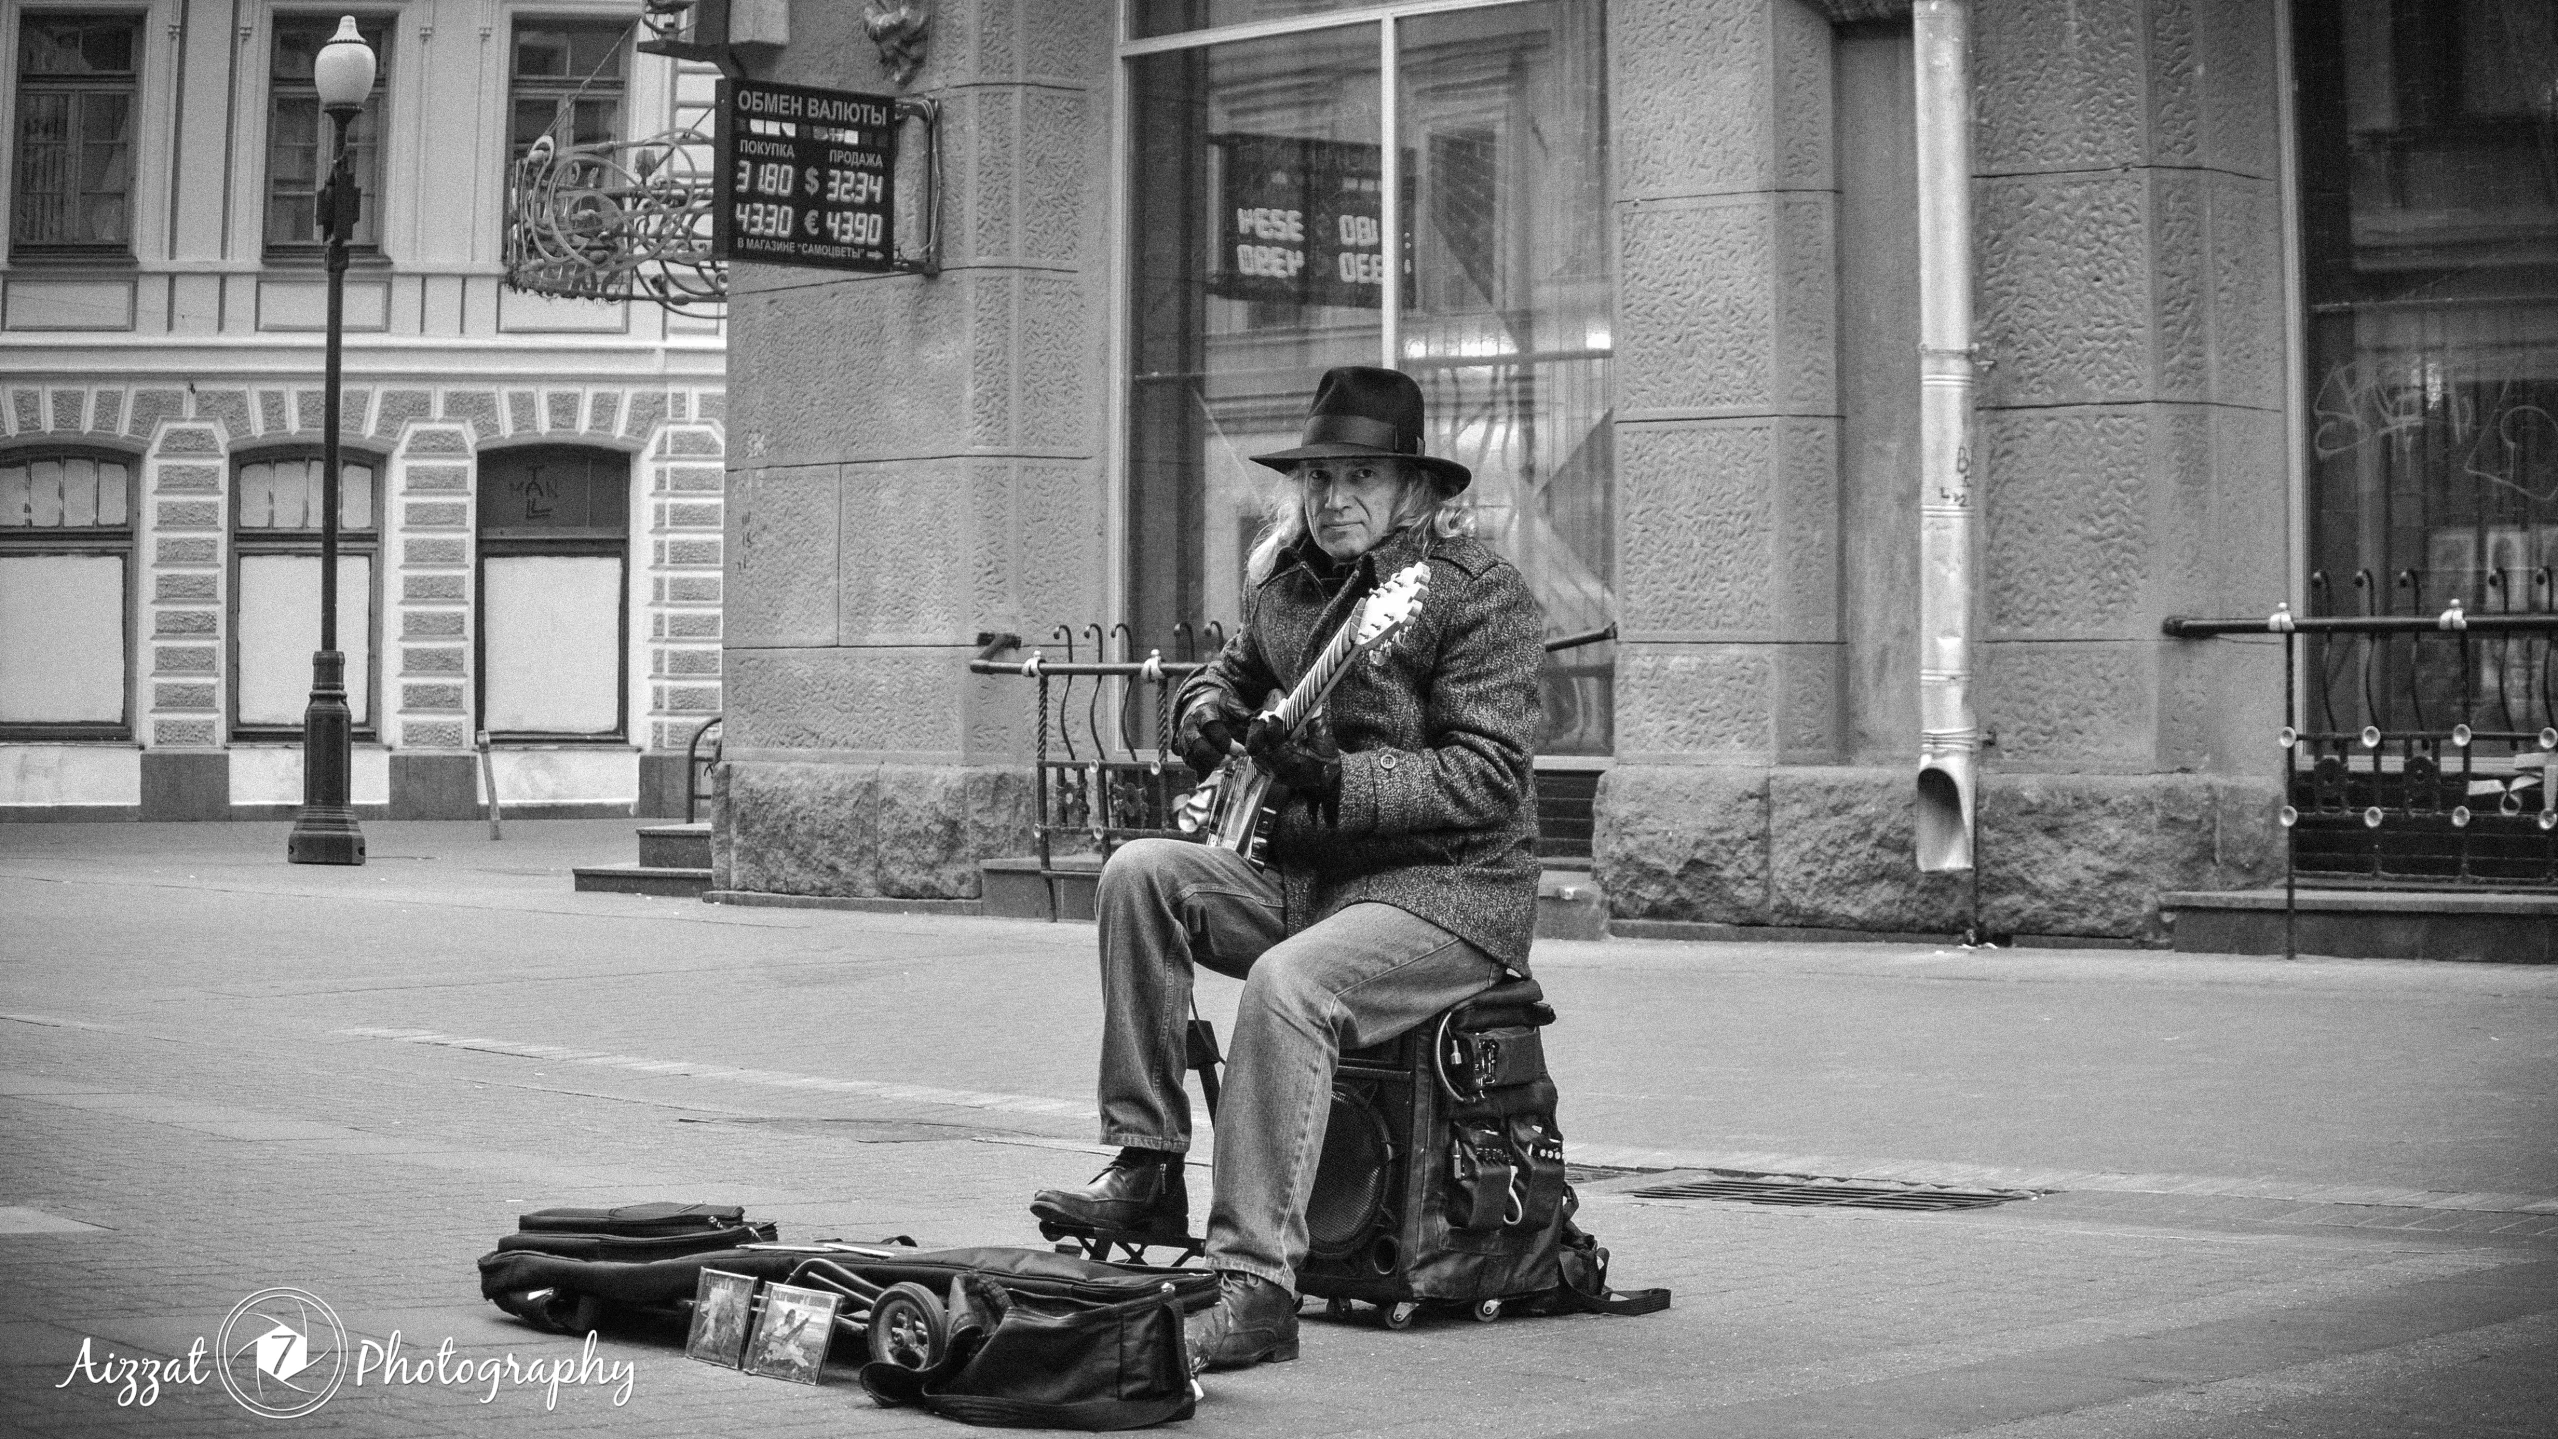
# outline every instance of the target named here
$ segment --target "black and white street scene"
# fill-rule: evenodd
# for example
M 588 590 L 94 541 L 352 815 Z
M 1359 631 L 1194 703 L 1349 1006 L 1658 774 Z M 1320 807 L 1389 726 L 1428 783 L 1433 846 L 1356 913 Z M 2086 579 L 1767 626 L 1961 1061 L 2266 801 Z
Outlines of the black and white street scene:
M 0 0 L 0 1435 L 957 1435 L 974 1428 L 1416 1439 L 2543 1439 L 2558 1434 L 2558 6 L 2547 0 L 362 0 Z

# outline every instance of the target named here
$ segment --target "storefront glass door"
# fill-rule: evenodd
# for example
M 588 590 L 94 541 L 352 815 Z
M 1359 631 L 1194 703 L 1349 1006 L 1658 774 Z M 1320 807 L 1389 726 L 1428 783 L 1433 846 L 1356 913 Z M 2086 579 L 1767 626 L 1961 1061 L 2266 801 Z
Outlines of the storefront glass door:
M 1127 553 L 1130 619 L 1143 644 L 1178 654 L 1239 622 L 1243 559 L 1281 480 L 1247 456 L 1293 445 L 1317 377 L 1335 364 L 1386 364 L 1414 375 L 1430 403 L 1430 451 L 1470 465 L 1476 531 L 1522 567 L 1558 635 L 1596 629 L 1612 619 L 1609 315 L 1612 298 L 1601 8 L 1594 0 L 1533 0 L 1223 40 L 1213 31 L 1131 47 L 1128 200 Z M 1604 755 L 1610 747 L 1609 667 L 1605 649 L 1563 652 L 1549 668 L 1542 754 Z

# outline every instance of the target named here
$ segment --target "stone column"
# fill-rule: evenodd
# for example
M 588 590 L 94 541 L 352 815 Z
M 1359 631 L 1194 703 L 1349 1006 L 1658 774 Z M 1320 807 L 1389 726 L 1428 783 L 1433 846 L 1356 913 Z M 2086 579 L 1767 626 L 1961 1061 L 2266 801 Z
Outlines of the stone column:
M 1616 766 L 1601 783 L 1600 872 L 1617 912 L 1754 923 L 1766 917 L 1769 766 L 1833 760 L 1840 746 L 1835 358 L 1830 23 L 1803 0 L 1621 0 L 1610 7 L 1611 99 L 1620 249 L 1616 435 L 1620 601 Z
M 640 461 L 639 488 L 646 509 L 639 523 L 645 547 L 634 552 L 633 563 L 646 573 L 646 605 L 634 618 L 636 653 L 646 660 L 645 718 L 633 727 L 633 740 L 642 745 L 640 788 L 641 814 L 674 817 L 683 814 L 686 748 L 701 724 L 722 713 L 720 630 L 722 590 L 723 438 L 719 424 L 699 420 L 665 426 L 650 442 Z M 599 391 L 594 402 L 600 411 L 615 394 Z M 611 429 L 608 411 L 591 428 Z
M 382 702 L 392 713 L 381 731 L 392 745 L 393 793 L 401 817 L 463 819 L 478 813 L 472 713 L 473 537 L 477 486 L 473 428 L 467 421 L 409 421 L 395 437 L 384 506 L 383 562 L 386 569 Z
M 2058 8 L 2024 0 L 1981 0 L 1976 25 L 1980 339 L 1986 361 L 1975 442 L 1984 470 L 1986 635 L 1979 662 L 1983 720 L 1998 733 L 1984 843 L 1993 923 L 2021 931 L 2138 932 L 2154 924 L 2157 891 L 2241 883 L 2264 862 L 2278 756 L 2280 656 L 2259 645 L 2164 640 L 2158 626 L 2166 614 L 2263 614 L 2287 594 L 2281 231 L 2273 0 L 2103 0 Z
M 216 419 L 161 422 L 137 473 L 136 562 L 143 567 L 143 687 L 138 697 L 142 812 L 148 819 L 218 819 L 228 815 L 229 781 L 224 744 L 227 518 L 229 432 Z
M 1018 680 L 972 680 L 964 669 L 978 633 L 1107 620 L 1107 375 L 1110 5 L 1104 0 L 948 0 L 937 7 L 927 61 L 912 90 L 942 103 L 946 186 L 940 275 L 861 276 L 737 263 L 731 270 L 726 776 L 715 844 L 719 887 L 823 895 L 975 896 L 977 859 L 1027 851 L 1026 693 Z M 891 89 L 855 8 L 798 0 L 774 80 L 883 93 Z
M 2070 6 L 1979 0 L 1975 14 L 1978 324 L 1985 370 L 1974 450 L 1985 494 L 1980 712 L 1998 741 L 1985 757 L 1980 881 L 1988 925 L 2016 933 L 2154 936 L 2160 891 L 2252 883 L 2268 858 L 2279 658 L 2243 647 L 2163 641 L 2157 623 L 2166 613 L 2260 613 L 2283 595 L 2285 546 L 2280 219 L 2275 183 L 2274 0 L 2107 0 Z M 1904 548 L 1889 535 L 1858 534 L 1859 583 L 1837 573 L 1834 348 L 1896 338 L 1834 332 L 1829 20 L 1892 19 L 1906 7 L 1794 0 L 1623 1 L 1610 9 L 1622 241 L 1618 455 L 1623 625 L 1617 766 L 1601 785 L 1598 875 L 1617 917 L 1940 932 L 1960 921 L 1968 885 L 1916 874 L 1910 848 L 1912 776 L 1872 734 L 1849 745 L 1835 687 L 1840 594 L 1873 608 L 1916 604 L 1889 561 Z M 1851 517 L 1866 526 L 1915 504 L 1915 494 L 1861 495 Z M 1868 638 L 1896 630 L 1869 608 L 1850 618 Z M 1910 667 L 1868 662 L 1858 675 L 1887 682 Z M 1859 714 L 1905 708 L 1860 694 Z M 1887 464 L 1858 470 L 1903 485 Z

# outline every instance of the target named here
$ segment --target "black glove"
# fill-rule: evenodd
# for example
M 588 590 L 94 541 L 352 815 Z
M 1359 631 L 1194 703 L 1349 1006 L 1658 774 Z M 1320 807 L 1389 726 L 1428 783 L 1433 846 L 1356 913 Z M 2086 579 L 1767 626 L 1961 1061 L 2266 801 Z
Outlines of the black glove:
M 1254 720 L 1245 741 L 1246 752 L 1286 785 L 1292 797 L 1303 801 L 1309 814 L 1337 827 L 1341 785 L 1341 755 L 1328 721 L 1319 713 L 1294 736 L 1285 735 L 1278 721 L 1268 714 Z
M 1203 781 L 1210 777 L 1229 754 L 1231 746 L 1240 738 L 1248 716 L 1219 698 L 1212 697 L 1195 704 L 1185 711 L 1176 729 L 1176 745 L 1184 762 Z

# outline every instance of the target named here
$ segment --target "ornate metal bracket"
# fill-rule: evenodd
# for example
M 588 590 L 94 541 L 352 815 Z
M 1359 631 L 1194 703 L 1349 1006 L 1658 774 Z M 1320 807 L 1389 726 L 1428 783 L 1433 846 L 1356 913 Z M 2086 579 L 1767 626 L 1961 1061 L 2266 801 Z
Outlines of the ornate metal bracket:
M 862 23 L 878 50 L 882 67 L 900 89 L 909 85 L 924 63 L 926 44 L 933 16 L 930 0 L 869 0 Z
M 510 168 L 503 258 L 508 286 L 525 292 L 608 301 L 646 299 L 678 313 L 718 318 L 725 311 L 726 266 L 712 258 L 713 137 L 699 130 L 684 130 L 632 142 L 562 147 L 545 135 Z
M 780 52 L 789 43 L 788 0 L 643 0 L 642 22 L 652 36 L 638 45 L 640 52 L 716 64 L 724 75 L 739 79 Z

